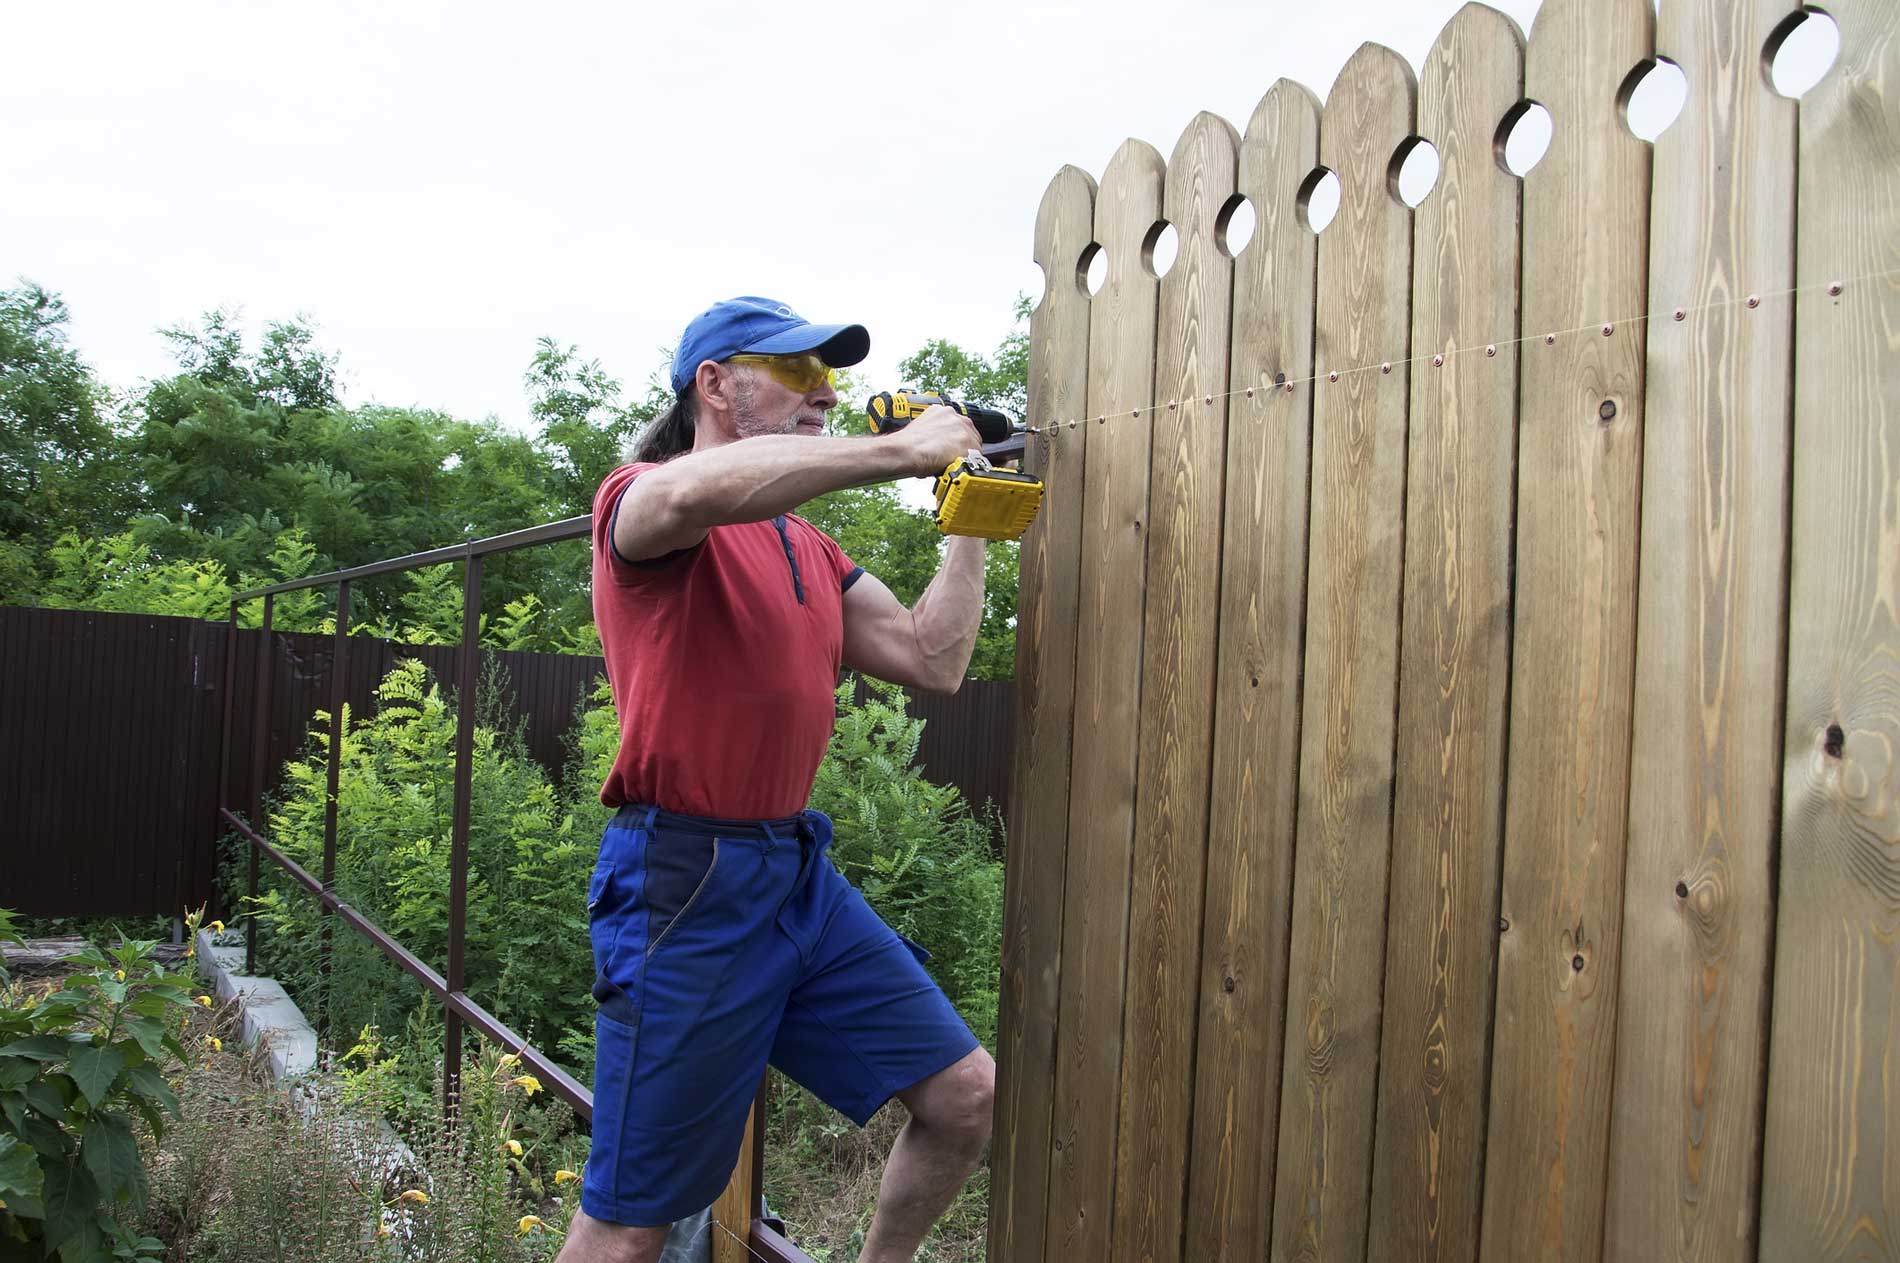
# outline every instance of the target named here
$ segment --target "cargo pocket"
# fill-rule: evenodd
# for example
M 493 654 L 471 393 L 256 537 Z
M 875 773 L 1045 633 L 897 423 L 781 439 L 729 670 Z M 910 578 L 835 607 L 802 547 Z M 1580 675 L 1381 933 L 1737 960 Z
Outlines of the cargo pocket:
M 590 879 L 587 896 L 587 909 L 590 940 L 594 955 L 597 971 L 605 971 L 610 961 L 625 919 L 615 915 L 614 901 L 610 898 L 615 870 L 615 861 L 603 857 L 598 861 Z

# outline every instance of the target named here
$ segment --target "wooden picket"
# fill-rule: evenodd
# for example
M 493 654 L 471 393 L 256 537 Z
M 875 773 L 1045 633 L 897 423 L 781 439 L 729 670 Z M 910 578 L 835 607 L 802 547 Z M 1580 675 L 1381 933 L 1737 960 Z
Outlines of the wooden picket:
M 1467 4 L 1414 72 L 1389 48 L 1361 47 L 1325 99 L 1284 80 L 1265 94 L 1242 136 L 1215 115 L 1195 116 L 1169 158 L 1131 139 L 1093 184 L 1066 167 L 1045 196 L 1034 245 L 1050 286 L 1032 326 L 1032 421 L 1052 498 L 1025 555 L 1016 804 L 1012 816 L 990 1257 L 1009 1263 L 1245 1259 L 1797 1259 L 1887 1256 L 1900 1234 L 1900 798 L 1900 16 L 1891 0 L 1839 0 L 1840 63 L 1798 104 L 1775 93 L 1766 70 L 1778 41 L 1808 13 L 1792 0 L 1546 0 L 1528 35 L 1494 9 Z M 1653 146 L 1624 117 L 1637 82 L 1658 57 L 1686 71 L 1688 103 Z M 1550 150 L 1521 178 L 1502 159 L 1508 131 L 1534 102 L 1550 112 Z M 1414 210 L 1398 195 L 1401 162 L 1421 137 L 1441 160 L 1436 184 Z M 1326 170 L 1340 183 L 1338 218 L 1315 233 L 1304 207 Z M 1178 259 L 1157 279 L 1151 253 L 1165 224 L 1179 233 Z M 1107 282 L 1091 297 L 1081 280 L 1094 248 L 1107 255 Z M 1238 250 L 1226 230 L 1243 197 L 1257 221 Z
M 1840 28 L 1840 62 L 1800 104 L 1796 279 L 1791 573 L 1777 921 L 1761 1218 L 1761 1258 L 1820 1260 L 1891 1256 L 1900 1237 L 1900 1105 L 1894 1067 L 1900 1053 L 1900 650 L 1900 276 L 1900 10 L 1889 0 L 1846 0 L 1828 6 Z

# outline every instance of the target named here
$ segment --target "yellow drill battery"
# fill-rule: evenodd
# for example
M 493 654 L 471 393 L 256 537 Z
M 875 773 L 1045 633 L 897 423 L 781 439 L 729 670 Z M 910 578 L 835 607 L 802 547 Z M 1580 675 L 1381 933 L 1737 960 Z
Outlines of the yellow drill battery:
M 1043 493 L 1042 480 L 1023 473 L 991 467 L 988 462 L 964 456 L 952 462 L 935 482 L 936 524 L 942 533 L 1002 540 L 1019 540 L 1033 521 L 1039 509 Z

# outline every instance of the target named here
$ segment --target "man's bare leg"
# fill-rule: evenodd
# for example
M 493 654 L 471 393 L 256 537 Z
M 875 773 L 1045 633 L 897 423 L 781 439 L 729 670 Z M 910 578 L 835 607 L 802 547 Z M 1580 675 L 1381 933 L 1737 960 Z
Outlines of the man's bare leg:
M 909 1263 L 927 1233 L 961 1189 L 978 1162 L 991 1132 L 995 1069 L 992 1057 L 980 1046 L 960 1061 L 897 1095 L 912 1114 L 893 1147 L 882 1176 L 876 1211 L 858 1263 Z
M 656 1263 L 669 1234 L 671 1227 L 627 1227 L 598 1220 L 577 1209 L 555 1263 Z

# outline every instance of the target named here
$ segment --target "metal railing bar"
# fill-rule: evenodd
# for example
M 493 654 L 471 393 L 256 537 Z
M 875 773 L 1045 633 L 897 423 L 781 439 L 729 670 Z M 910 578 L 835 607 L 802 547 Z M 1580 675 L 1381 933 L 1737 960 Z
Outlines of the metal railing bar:
M 323 888 L 321 881 L 256 832 L 245 820 L 223 807 L 219 814 L 249 843 L 253 855 L 263 853 L 354 930 L 381 950 L 393 963 L 418 981 L 451 1011 L 485 1037 L 519 1056 L 523 1066 L 542 1080 L 545 1088 L 567 1101 L 584 1123 L 591 1124 L 592 1094 L 568 1073 L 461 991 L 452 991 L 443 976 L 421 960 L 355 907 Z

